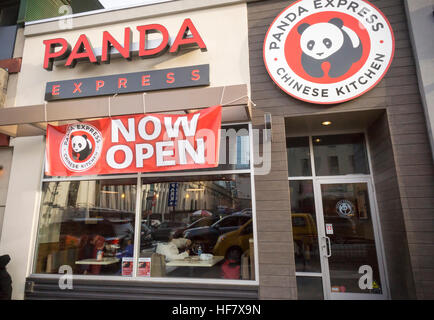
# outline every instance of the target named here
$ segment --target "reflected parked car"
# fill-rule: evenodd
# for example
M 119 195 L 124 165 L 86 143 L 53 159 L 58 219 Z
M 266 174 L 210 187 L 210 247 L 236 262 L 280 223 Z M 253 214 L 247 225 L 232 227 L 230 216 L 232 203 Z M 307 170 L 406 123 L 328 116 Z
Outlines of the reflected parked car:
M 177 238 L 182 237 L 184 232 L 189 229 L 200 227 L 208 227 L 216 222 L 221 218 L 214 216 L 210 217 L 204 217 L 197 220 L 185 227 L 174 230 L 172 233 L 173 238 Z
M 249 239 L 253 237 L 253 230 L 252 221 L 251 219 L 247 222 L 237 230 L 221 235 L 218 239 L 213 251 L 213 254 L 217 256 L 224 256 L 228 259 L 228 256 L 234 257 L 235 256 L 241 257 L 242 253 L 249 249 Z
M 252 208 L 245 208 L 240 211 L 240 212 L 244 214 L 252 215 Z
M 173 231 L 180 228 L 185 228 L 186 224 L 182 222 L 164 221 L 158 227 L 153 230 L 152 236 L 154 240 L 159 241 L 168 242 Z
M 191 239 L 195 246 L 201 245 L 203 251 L 211 253 L 217 241 L 218 237 L 224 234 L 238 229 L 248 221 L 251 219 L 251 215 L 239 214 L 224 217 L 212 225 L 208 227 L 201 227 L 189 229 L 184 232 L 184 238 Z
M 152 228 L 147 225 L 146 223 L 142 223 L 141 227 L 140 244 L 140 248 L 143 249 L 152 247 L 153 243 L 152 232 Z

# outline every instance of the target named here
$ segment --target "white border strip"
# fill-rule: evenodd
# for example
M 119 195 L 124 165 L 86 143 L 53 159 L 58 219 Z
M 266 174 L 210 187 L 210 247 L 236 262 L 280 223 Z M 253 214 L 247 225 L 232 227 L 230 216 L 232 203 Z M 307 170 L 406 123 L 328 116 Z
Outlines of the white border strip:
M 234 285 L 256 286 L 260 283 L 256 280 L 231 280 L 219 279 L 197 278 L 176 278 L 142 277 L 103 276 L 86 275 L 73 275 L 73 279 L 78 280 L 94 280 L 117 281 L 123 281 L 127 282 L 130 281 L 152 283 L 171 283 L 175 284 L 180 283 L 205 284 L 211 284 Z M 45 279 L 60 279 L 61 274 L 46 274 L 32 273 L 30 277 Z

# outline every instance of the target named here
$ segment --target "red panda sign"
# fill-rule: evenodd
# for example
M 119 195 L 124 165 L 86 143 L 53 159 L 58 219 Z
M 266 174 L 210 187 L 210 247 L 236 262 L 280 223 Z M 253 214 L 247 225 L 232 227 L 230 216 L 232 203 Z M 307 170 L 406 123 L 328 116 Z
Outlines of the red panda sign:
M 84 61 L 96 64 L 101 63 L 110 63 L 111 52 L 115 49 L 124 59 L 131 60 L 133 56 L 133 37 L 131 28 L 128 27 L 124 29 L 124 37 L 123 41 L 119 41 L 112 36 L 108 31 L 104 31 L 102 35 L 102 47 L 101 56 L 98 57 L 91 43 L 86 34 L 81 34 L 72 49 L 70 43 L 64 38 L 55 38 L 42 41 L 45 46 L 43 68 L 49 71 L 53 71 L 53 63 L 57 60 L 65 60 L 64 65 L 66 67 L 74 68 L 78 61 Z M 187 18 L 183 22 L 173 43 L 171 43 L 168 30 L 163 25 L 157 24 L 150 24 L 135 27 L 139 31 L 138 56 L 142 58 L 149 58 L 156 57 L 163 54 L 168 51 L 173 54 L 177 54 L 182 47 L 195 47 L 200 48 L 202 52 L 207 50 L 206 45 L 192 21 L 193 20 Z M 151 33 L 159 33 L 162 37 L 157 47 L 148 48 L 148 38 Z
M 103 119 L 81 123 L 59 126 L 48 125 L 47 129 L 46 150 L 46 164 L 45 173 L 49 176 L 72 176 L 167 171 L 216 167 L 218 165 L 220 138 L 221 116 L 221 106 L 215 106 L 197 112 L 184 115 L 152 114 L 130 115 Z
M 303 101 L 320 104 L 334 104 L 344 102 L 355 98 L 365 93 L 374 87 L 383 78 L 391 63 L 394 53 L 394 37 L 392 29 L 387 19 L 376 7 L 364 0 L 298 0 L 281 12 L 271 25 L 265 38 L 263 50 L 264 63 L 270 76 L 277 85 L 288 94 Z

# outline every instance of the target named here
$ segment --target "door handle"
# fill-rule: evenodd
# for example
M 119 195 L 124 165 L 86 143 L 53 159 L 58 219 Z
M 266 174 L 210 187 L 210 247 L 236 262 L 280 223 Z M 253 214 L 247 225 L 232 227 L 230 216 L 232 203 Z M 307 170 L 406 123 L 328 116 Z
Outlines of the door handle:
M 327 236 L 323 236 L 323 239 L 324 237 L 326 243 L 324 247 L 326 248 L 326 253 L 325 255 L 327 258 L 331 257 L 332 253 L 331 248 L 331 241 L 329 237 Z

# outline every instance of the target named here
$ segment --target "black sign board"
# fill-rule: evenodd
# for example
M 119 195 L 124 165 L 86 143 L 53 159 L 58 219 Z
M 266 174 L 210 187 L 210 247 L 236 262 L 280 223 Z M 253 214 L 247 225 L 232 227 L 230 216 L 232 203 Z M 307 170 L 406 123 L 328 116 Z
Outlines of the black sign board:
M 195 66 L 182 67 L 159 70 L 155 70 L 113 75 L 61 81 L 48 82 L 46 86 L 45 97 L 45 101 L 50 101 L 97 96 L 150 91 L 209 85 L 209 65 L 197 65 Z
M 179 184 L 177 183 L 170 183 L 169 185 L 169 189 L 168 206 L 171 207 L 176 207 L 177 205 L 177 196 Z

